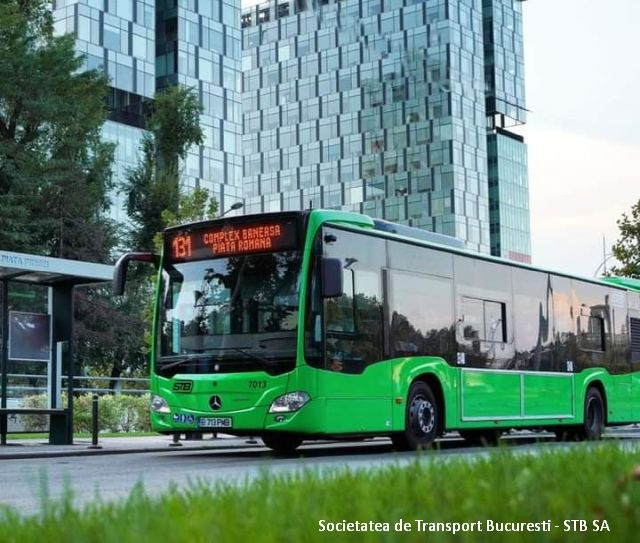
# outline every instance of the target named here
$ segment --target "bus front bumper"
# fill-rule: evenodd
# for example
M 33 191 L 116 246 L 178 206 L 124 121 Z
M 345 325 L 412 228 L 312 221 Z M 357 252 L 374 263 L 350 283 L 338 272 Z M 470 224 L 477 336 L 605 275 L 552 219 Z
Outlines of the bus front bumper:
M 323 401 L 315 401 L 311 400 L 298 410 L 293 412 L 269 413 L 269 405 L 257 406 L 247 409 L 222 412 L 203 411 L 171 406 L 169 413 L 163 413 L 151 412 L 151 426 L 154 431 L 162 433 L 174 433 L 187 432 L 210 433 L 214 432 L 235 435 L 246 435 L 259 434 L 265 431 L 279 431 L 297 433 L 322 433 L 324 429 L 323 420 L 324 416 Z

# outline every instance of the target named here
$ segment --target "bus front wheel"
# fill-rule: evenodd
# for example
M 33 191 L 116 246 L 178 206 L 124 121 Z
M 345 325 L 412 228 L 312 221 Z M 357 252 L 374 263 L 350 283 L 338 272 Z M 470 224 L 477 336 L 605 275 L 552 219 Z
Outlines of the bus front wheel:
M 427 383 L 420 381 L 412 383 L 409 391 L 405 415 L 405 428 L 403 432 L 391 435 L 391 438 L 395 448 L 401 450 L 412 450 L 427 449 L 431 447 L 439 431 L 439 406 L 431 389 Z
M 269 448 L 280 454 L 291 454 L 300 446 L 303 440 L 299 437 L 291 434 L 281 433 L 262 434 L 261 438 L 265 445 Z

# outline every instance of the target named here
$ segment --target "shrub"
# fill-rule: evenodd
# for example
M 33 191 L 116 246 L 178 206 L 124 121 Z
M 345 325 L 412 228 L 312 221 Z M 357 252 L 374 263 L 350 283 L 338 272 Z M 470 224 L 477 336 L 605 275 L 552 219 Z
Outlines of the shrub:
M 99 415 L 98 422 L 99 431 L 120 432 L 149 431 L 150 427 L 149 398 L 148 394 L 136 396 L 123 394 L 113 395 L 108 394 L 99 396 L 98 411 Z M 74 432 L 83 432 L 88 433 L 92 431 L 92 394 L 82 394 L 74 397 Z M 34 432 L 47 430 L 48 425 L 48 415 L 30 415 L 22 417 L 25 430 Z M 28 408 L 42 408 L 47 406 L 47 399 L 45 394 L 28 396 L 23 399 L 23 407 Z M 67 405 L 66 394 L 63 394 L 62 405 Z
M 48 415 L 22 415 L 20 419 L 25 430 L 35 432 L 48 430 Z M 44 394 L 38 394 L 25 397 L 22 404 L 22 407 L 27 408 L 47 408 L 47 396 Z
M 149 396 L 145 394 L 141 396 L 125 395 L 119 396 L 121 410 L 120 415 L 120 428 L 122 432 L 143 431 L 150 431 Z

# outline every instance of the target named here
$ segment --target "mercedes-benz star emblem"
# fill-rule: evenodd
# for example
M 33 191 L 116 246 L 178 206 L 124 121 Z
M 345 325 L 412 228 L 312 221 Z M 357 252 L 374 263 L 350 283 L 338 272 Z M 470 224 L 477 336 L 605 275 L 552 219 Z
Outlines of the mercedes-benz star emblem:
M 222 405 L 222 401 L 220 397 L 221 396 L 215 395 L 210 398 L 209 404 L 212 410 L 217 410 L 221 409 Z

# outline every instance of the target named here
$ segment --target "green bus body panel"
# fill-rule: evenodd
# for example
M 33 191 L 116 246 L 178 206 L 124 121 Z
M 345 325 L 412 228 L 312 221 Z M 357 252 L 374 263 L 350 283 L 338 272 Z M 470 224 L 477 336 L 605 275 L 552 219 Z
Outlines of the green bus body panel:
M 445 408 L 445 426 L 447 430 L 471 428 L 496 427 L 507 428 L 582 423 L 583 417 L 584 397 L 589 386 L 596 385 L 604 391 L 609 423 L 634 422 L 640 413 L 633 410 L 632 384 L 627 375 L 611 376 L 604 369 L 595 368 L 576 374 L 539 373 L 498 370 L 480 370 L 452 367 L 440 358 L 392 359 L 372 365 L 363 374 L 353 375 L 315 369 L 308 366 L 299 367 L 288 375 L 272 377 L 262 372 L 213 375 L 176 375 L 172 380 L 155 376 L 153 391 L 167 399 L 171 409 L 171 415 L 152 415 L 153 429 L 160 431 L 197 429 L 197 416 L 227 416 L 233 418 L 233 428 L 229 431 L 274 430 L 315 434 L 386 434 L 404 429 L 406 401 L 410 386 L 415 380 L 436 381 L 441 389 Z M 268 414 L 269 406 L 276 397 L 292 390 L 305 390 L 313 399 L 297 413 Z M 173 386 L 176 381 L 190 381 L 194 384 L 191 393 L 174 392 Z M 209 406 L 209 400 L 215 393 L 223 399 L 223 408 L 213 412 Z M 193 424 L 173 422 L 172 414 L 193 415 Z M 631 374 L 637 387 L 640 383 L 640 373 Z M 251 382 L 264 383 L 264 388 L 252 389 Z
M 468 370 L 462 372 L 461 400 L 462 410 L 461 416 L 462 420 L 471 420 L 479 418 L 515 418 L 519 416 L 521 407 L 520 386 L 520 375 L 505 372 L 479 371 Z
M 166 432 L 196 430 L 198 417 L 231 417 L 234 425 L 228 432 L 285 431 L 311 435 L 360 434 L 380 435 L 404 430 L 407 397 L 412 383 L 417 380 L 428 381 L 443 400 L 445 430 L 494 427 L 509 428 L 578 424 L 583 421 L 584 400 L 587 389 L 594 384 L 604 390 L 608 424 L 640 421 L 640 371 L 612 376 L 604 368 L 594 368 L 574 373 L 521 372 L 516 370 L 480 369 L 452 366 L 439 357 L 396 358 L 369 365 L 362 374 L 349 374 L 314 368 L 308 365 L 304 356 L 304 338 L 306 299 L 304 293 L 300 298 L 297 335 L 298 346 L 295 369 L 287 374 L 272 377 L 262 371 L 230 374 L 180 374 L 166 379 L 151 371 L 151 392 L 166 399 L 172 411 L 168 414 L 151 413 L 153 430 Z M 312 243 L 318 229 L 327 223 L 349 225 L 354 228 L 373 229 L 373 221 L 369 217 L 342 211 L 315 210 L 309 214 L 301 269 L 309 270 L 312 253 Z M 269 407 L 278 396 L 293 391 L 306 391 L 312 400 L 296 413 L 268 413 Z M 172 389 L 177 381 L 192 381 L 192 392 L 177 392 Z M 611 283 L 634 290 L 640 290 L 640 282 L 606 280 Z M 223 399 L 222 409 L 213 411 L 208 401 L 215 393 Z M 307 293 L 308 274 L 302 273 L 299 292 Z M 191 423 L 174 421 L 174 415 L 191 415 Z M 151 364 L 156 358 L 156 341 L 151 342 Z M 160 270 L 156 287 L 156 304 L 159 299 Z M 153 330 L 157 328 L 157 307 L 153 317 Z M 493 257 L 477 256 L 489 260 Z
M 417 380 L 437 379 L 442 389 L 445 406 L 445 424 L 447 428 L 456 426 L 458 419 L 458 403 L 457 399 L 458 377 L 459 370 L 451 366 L 438 357 L 395 358 L 392 372 L 394 389 L 393 394 L 394 398 L 393 407 L 393 431 L 403 431 L 406 411 L 406 402 L 411 384 Z M 400 404 L 396 402 L 395 398 L 402 400 Z
M 249 372 L 251 373 L 194 375 L 190 374 L 178 374 L 171 379 L 155 376 L 152 391 L 166 399 L 172 412 L 168 415 L 158 415 L 152 412 L 152 426 L 155 431 L 168 431 L 176 429 L 197 429 L 197 417 L 225 416 L 233 418 L 233 429 L 247 430 L 264 427 L 266 413 L 273 400 L 286 391 L 288 378 L 287 374 L 274 377 L 269 376 L 263 372 Z M 173 390 L 174 383 L 188 380 L 192 385 L 191 392 L 177 392 Z M 222 408 L 214 412 L 209 405 L 209 400 L 215 394 L 222 398 Z M 172 421 L 172 415 L 190 415 L 195 418 L 191 424 Z M 256 383 L 261 388 L 253 388 Z
M 540 373 L 542 374 L 526 374 L 522 375 L 523 389 L 523 405 L 524 417 L 565 417 L 574 418 L 576 402 L 574 390 L 574 376 L 570 374 L 558 375 Z
M 392 390 L 390 365 L 387 361 L 368 366 L 362 374 L 350 374 L 323 370 L 318 372 L 318 394 L 320 398 L 324 398 L 326 403 L 326 433 L 361 432 L 388 432 L 391 428 L 391 396 Z

